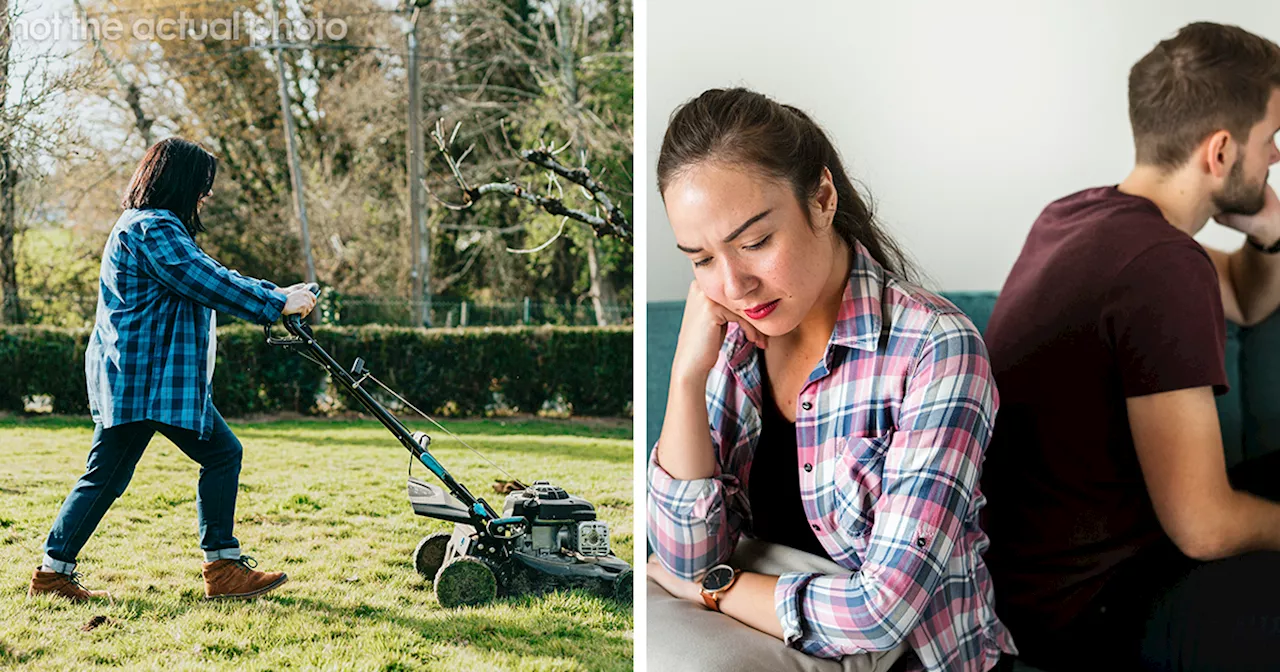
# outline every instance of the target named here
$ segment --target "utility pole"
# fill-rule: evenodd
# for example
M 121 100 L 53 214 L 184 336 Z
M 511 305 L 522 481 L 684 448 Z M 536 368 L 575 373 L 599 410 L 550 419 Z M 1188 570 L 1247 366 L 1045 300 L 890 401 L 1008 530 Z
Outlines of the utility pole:
M 302 248 L 304 253 L 306 265 L 306 280 L 310 283 L 316 282 L 316 274 L 311 247 L 307 214 L 304 197 L 303 180 L 296 145 L 295 129 L 291 111 L 291 101 L 285 73 L 285 66 L 279 36 L 280 19 L 279 0 L 272 0 L 272 47 L 277 72 L 281 102 L 281 113 L 284 124 L 295 211 L 300 223 Z M 313 311 L 311 314 L 313 323 L 318 319 L 319 311 Z
M 430 234 L 427 228 L 424 214 L 425 200 L 423 180 L 424 141 L 421 129 L 421 98 L 419 82 L 420 70 L 418 60 L 417 28 L 421 10 L 429 4 L 429 0 L 410 0 L 414 6 L 407 37 L 408 112 L 407 153 L 410 200 L 409 224 L 411 229 L 411 248 L 412 262 L 411 279 L 414 322 L 416 326 L 430 326 Z

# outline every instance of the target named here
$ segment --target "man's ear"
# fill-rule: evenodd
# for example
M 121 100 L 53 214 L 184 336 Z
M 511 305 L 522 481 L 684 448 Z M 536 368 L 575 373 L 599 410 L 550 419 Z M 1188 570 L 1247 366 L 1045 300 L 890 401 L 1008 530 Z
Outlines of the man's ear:
M 1229 132 L 1225 130 L 1219 130 L 1206 139 L 1202 147 L 1202 156 L 1208 173 L 1218 179 L 1225 179 L 1236 161 L 1240 146 L 1232 138 Z

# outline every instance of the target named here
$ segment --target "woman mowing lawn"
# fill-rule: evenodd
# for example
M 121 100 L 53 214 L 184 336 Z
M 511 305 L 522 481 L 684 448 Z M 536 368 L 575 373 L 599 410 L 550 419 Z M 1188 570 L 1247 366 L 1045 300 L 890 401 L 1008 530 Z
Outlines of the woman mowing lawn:
M 85 372 L 95 431 L 85 470 L 60 509 L 44 547 L 44 562 L 32 577 L 28 595 L 53 594 L 77 601 L 109 597 L 107 592 L 84 589 L 75 570 L 77 555 L 114 501 L 126 490 L 140 457 L 155 434 L 160 432 L 200 466 L 197 502 L 206 598 L 242 598 L 262 594 L 286 582 L 285 573 L 255 571 L 256 562 L 242 553 L 232 530 L 243 448 L 212 403 L 211 384 L 214 366 L 216 310 L 260 324 L 272 324 L 284 314 L 306 315 L 314 308 L 315 296 L 300 285 L 284 288 L 228 270 L 201 250 L 193 236 L 204 229 L 198 212 L 212 194 L 217 159 L 195 143 L 172 137 L 151 146 L 134 173 L 122 203 L 124 211 L 110 233 L 102 258 L 96 319 L 86 352 Z

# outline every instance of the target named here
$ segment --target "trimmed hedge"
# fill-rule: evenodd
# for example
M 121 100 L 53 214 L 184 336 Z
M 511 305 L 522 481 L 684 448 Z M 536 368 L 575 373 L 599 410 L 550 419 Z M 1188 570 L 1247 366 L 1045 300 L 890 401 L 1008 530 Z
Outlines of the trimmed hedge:
M 89 411 L 84 370 L 84 356 L 89 330 L 30 326 L 0 327 L 0 410 L 20 411 L 24 409 L 24 395 L 51 395 L 54 412 L 66 414 L 85 414 Z
M 345 368 L 361 356 L 372 374 L 422 410 L 432 414 L 467 416 L 484 415 L 500 409 L 533 414 L 548 406 L 565 407 L 577 416 L 622 416 L 631 412 L 633 328 L 627 327 L 526 327 L 432 330 L 379 326 L 343 327 L 316 327 L 316 340 Z M 346 408 L 362 410 L 357 401 L 336 390 L 321 367 L 266 343 L 260 326 L 230 325 L 218 329 L 218 354 L 213 393 L 214 404 L 228 417 L 284 411 L 317 413 L 316 403 L 324 392 L 338 398 Z M 88 408 L 84 377 L 84 352 L 89 330 L 42 327 L 0 327 L 0 410 L 22 412 L 25 396 L 50 395 L 56 413 L 86 414 Z M 277 326 L 278 337 L 287 335 Z

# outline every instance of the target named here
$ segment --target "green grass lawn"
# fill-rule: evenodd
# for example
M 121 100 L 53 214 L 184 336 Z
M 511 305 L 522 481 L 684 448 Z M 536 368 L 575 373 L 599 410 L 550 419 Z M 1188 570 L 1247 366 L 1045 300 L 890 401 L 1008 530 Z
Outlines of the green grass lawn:
M 73 605 L 52 598 L 26 599 L 27 585 L 54 514 L 83 468 L 93 429 L 88 419 L 0 417 L 0 668 L 67 670 L 106 667 L 176 670 L 242 669 L 465 670 L 630 670 L 633 654 L 631 607 L 579 592 L 507 599 L 479 608 L 447 610 L 438 605 L 429 584 L 414 571 L 410 554 L 426 534 L 452 529 L 450 524 L 413 515 L 404 490 L 409 454 L 375 421 L 301 420 L 231 425 L 245 446 L 235 534 L 263 570 L 286 570 L 290 582 L 271 594 L 250 601 L 204 602 L 195 502 L 198 467 L 160 435 L 152 441 L 126 494 L 115 504 L 78 559 L 88 587 L 112 590 L 115 605 Z M 524 482 L 543 477 L 592 502 L 613 531 L 614 552 L 634 565 L 631 424 L 541 420 L 472 420 L 447 423 L 451 430 Z M 501 474 L 456 441 L 422 422 L 412 425 L 433 435 L 433 453 L 473 492 L 500 510 L 503 498 L 490 487 Z M 436 483 L 420 464 L 413 475 Z

